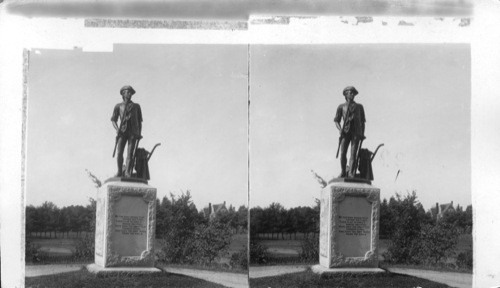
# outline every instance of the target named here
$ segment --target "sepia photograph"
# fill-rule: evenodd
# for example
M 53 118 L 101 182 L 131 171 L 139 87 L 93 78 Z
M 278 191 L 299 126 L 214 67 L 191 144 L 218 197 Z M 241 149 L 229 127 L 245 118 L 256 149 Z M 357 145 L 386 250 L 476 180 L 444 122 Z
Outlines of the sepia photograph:
M 247 209 L 247 129 L 248 45 L 149 45 L 119 44 L 109 52 L 86 52 L 76 46 L 74 50 L 34 49 L 29 52 L 27 108 L 27 143 L 25 280 L 27 287 L 76 287 L 82 284 L 97 287 L 247 287 Z M 122 277 L 134 273 L 146 277 Z
M 408 287 L 466 287 L 472 267 L 471 139 L 471 50 L 469 44 L 341 44 L 337 45 L 251 45 L 250 50 L 250 237 L 250 287 Z M 428 280 L 436 271 L 456 276 L 447 283 Z M 344 273 L 370 276 L 346 278 Z M 318 275 L 330 277 L 321 280 Z

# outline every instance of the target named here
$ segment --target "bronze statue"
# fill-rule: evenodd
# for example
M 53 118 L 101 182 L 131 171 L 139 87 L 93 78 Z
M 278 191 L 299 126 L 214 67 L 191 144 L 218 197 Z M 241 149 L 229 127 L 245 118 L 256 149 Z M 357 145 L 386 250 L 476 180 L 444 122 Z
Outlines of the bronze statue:
M 141 133 L 143 120 L 140 105 L 131 101 L 131 97 L 136 93 L 132 87 L 127 85 L 121 88 L 120 91 L 123 101 L 115 105 L 111 119 L 113 126 L 116 130 L 117 134 L 115 142 L 115 149 L 113 153 L 114 158 L 116 150 L 118 150 L 117 163 L 117 172 L 116 177 L 131 177 L 134 164 L 135 152 L 137 148 L 139 140 L 142 138 Z M 127 155 L 125 169 L 123 167 L 123 154 L 126 143 L 128 143 L 127 148 Z M 120 117 L 120 126 L 117 122 Z
M 356 176 L 357 164 L 357 158 L 362 142 L 365 138 L 364 134 L 365 130 L 365 122 L 366 122 L 364 110 L 362 105 L 354 102 L 354 97 L 359 93 L 354 86 L 348 86 L 343 91 L 346 102 L 339 105 L 337 109 L 334 121 L 340 133 L 338 149 L 337 150 L 337 159 L 340 149 L 341 161 L 341 173 L 338 177 L 343 178 L 347 177 L 352 178 Z M 349 171 L 347 171 L 347 151 L 350 145 Z M 342 127 L 340 123 L 342 119 L 343 121 Z

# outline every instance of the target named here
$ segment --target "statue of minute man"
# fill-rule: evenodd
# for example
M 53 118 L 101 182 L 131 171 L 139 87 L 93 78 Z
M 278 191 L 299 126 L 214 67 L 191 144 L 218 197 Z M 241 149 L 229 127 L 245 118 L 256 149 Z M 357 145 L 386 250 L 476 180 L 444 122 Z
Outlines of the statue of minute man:
M 358 92 L 354 86 L 348 86 L 342 91 L 346 101 L 338 106 L 334 120 L 336 126 L 340 133 L 338 150 L 340 150 L 341 173 L 338 177 L 343 178 L 347 177 L 351 178 L 356 176 L 356 163 L 358 151 L 362 142 L 365 138 L 364 134 L 365 130 L 365 124 L 366 120 L 363 106 L 360 104 L 355 102 L 354 99 Z M 349 171 L 347 169 L 347 152 L 350 145 Z

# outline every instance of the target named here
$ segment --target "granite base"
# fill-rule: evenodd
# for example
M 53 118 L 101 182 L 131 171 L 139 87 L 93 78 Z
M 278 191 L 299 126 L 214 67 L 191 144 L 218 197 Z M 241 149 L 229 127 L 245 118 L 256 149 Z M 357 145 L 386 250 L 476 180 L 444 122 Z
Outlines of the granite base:
M 85 267 L 89 272 L 97 275 L 98 276 L 118 276 L 116 275 L 125 276 L 137 276 L 147 274 L 159 273 L 163 272 L 161 269 L 153 267 L 102 267 L 98 265 L 94 264 L 90 264 Z
M 340 274 L 354 274 L 361 275 L 368 274 L 385 273 L 386 271 L 380 268 L 327 268 L 323 266 L 318 264 L 311 267 L 312 272 L 321 276 L 334 276 Z

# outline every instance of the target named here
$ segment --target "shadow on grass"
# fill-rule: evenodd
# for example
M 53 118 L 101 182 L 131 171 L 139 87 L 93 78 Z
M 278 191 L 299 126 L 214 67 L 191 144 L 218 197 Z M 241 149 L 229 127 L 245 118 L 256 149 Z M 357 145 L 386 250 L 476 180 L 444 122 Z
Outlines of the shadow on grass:
M 267 288 L 270 287 L 277 288 L 284 287 L 319 287 L 342 288 L 385 288 L 389 287 L 408 288 L 424 287 L 427 288 L 448 288 L 451 286 L 415 277 L 391 273 L 365 274 L 360 275 L 349 273 L 344 273 L 332 276 L 321 277 L 309 270 L 304 272 L 283 275 L 279 276 L 250 279 L 250 287 L 254 288 L 261 287 Z
M 396 264 L 384 262 L 379 262 L 379 267 L 383 269 L 397 268 L 410 269 L 438 272 L 460 273 L 467 274 L 471 274 L 473 273 L 472 269 L 466 268 L 457 268 L 448 266 L 444 264 L 438 265 L 440 264 L 430 265 L 423 265 L 401 264 Z
M 237 274 L 248 274 L 248 269 L 236 268 L 232 268 L 227 265 L 215 263 L 209 264 L 211 265 L 191 264 L 176 264 L 160 262 L 157 262 L 156 265 L 159 268 L 174 268 L 187 269 L 218 272 Z
M 216 288 L 224 286 L 206 281 L 182 275 L 163 272 L 148 275 L 120 276 L 110 276 L 98 277 L 84 269 L 74 272 L 70 272 L 58 274 L 26 278 L 25 283 L 25 287 L 37 288 L 68 287 L 81 288 L 86 287 L 99 288 L 122 287 L 195 287 L 193 288 L 203 287 Z

